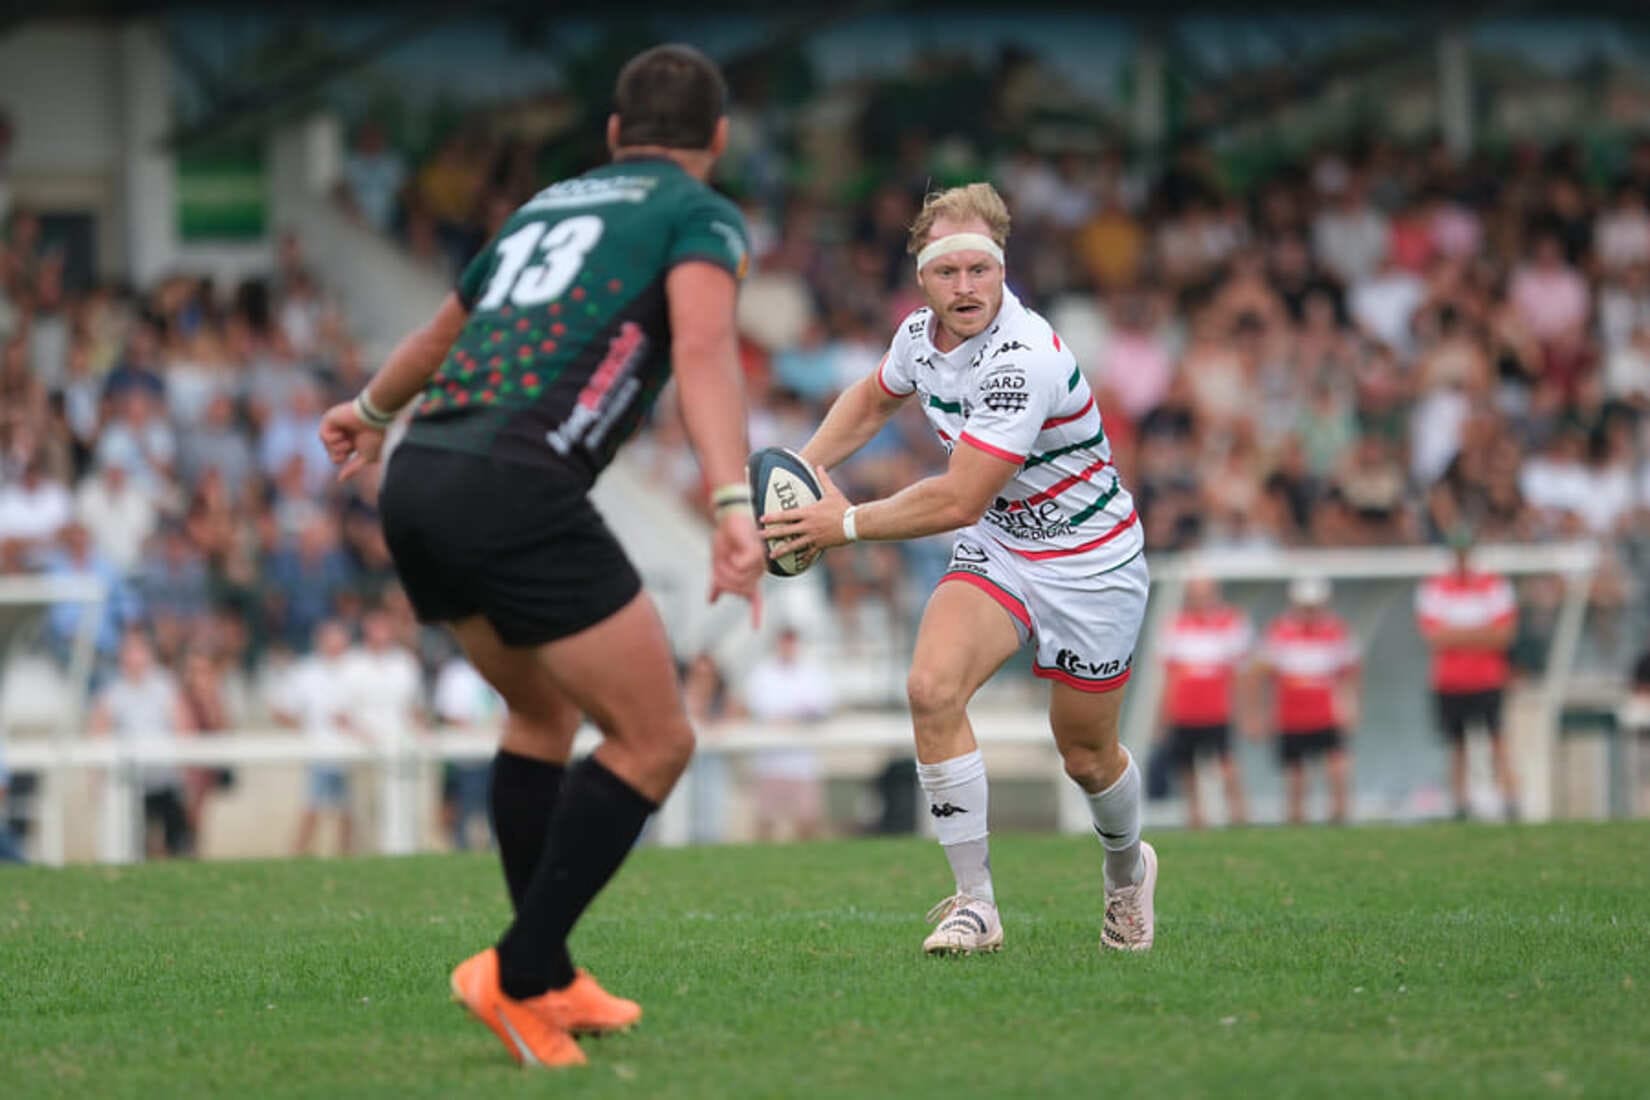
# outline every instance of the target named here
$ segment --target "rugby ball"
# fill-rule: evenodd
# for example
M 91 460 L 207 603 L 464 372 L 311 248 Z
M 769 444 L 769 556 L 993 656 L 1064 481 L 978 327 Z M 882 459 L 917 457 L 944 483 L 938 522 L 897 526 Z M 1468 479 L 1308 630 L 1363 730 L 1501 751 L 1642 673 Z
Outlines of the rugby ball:
M 747 467 L 756 516 L 794 509 L 818 502 L 824 496 L 820 485 L 805 461 L 796 453 L 785 448 L 769 447 L 757 451 L 748 458 Z M 787 577 L 796 576 L 807 570 L 820 555 L 817 551 L 811 550 L 799 553 L 789 553 L 767 560 L 767 569 L 770 574 Z

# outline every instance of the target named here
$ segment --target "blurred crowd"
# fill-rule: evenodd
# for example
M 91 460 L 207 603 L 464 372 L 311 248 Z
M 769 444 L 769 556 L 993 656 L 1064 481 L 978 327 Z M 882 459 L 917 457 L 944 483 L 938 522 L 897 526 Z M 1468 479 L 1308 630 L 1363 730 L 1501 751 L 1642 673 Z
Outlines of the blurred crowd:
M 1629 542 L 1650 528 L 1650 138 L 1603 157 L 1569 144 L 1456 156 L 1440 143 L 1404 147 L 1379 139 L 1309 153 L 1232 187 L 1208 146 L 1189 143 L 1153 164 L 1120 151 L 1037 153 L 995 134 L 972 142 L 903 131 L 893 155 L 871 146 L 877 129 L 867 116 L 842 153 L 865 171 L 816 184 L 772 169 L 796 149 L 778 110 L 735 112 L 736 150 L 719 182 L 745 206 L 755 260 L 740 303 L 745 365 L 756 399 L 755 443 L 802 443 L 836 393 L 874 367 L 899 316 L 919 303 L 904 242 L 924 189 L 963 176 L 991 178 L 1007 196 L 1016 221 L 1007 254 L 1010 284 L 1062 332 L 1101 398 L 1112 446 L 1138 497 L 1152 548 L 1394 544 L 1441 540 L 1464 524 L 1489 541 L 1588 535 Z M 457 131 L 420 164 L 409 166 L 372 124 L 357 131 L 339 196 L 365 219 L 455 269 L 536 186 L 541 147 L 476 126 Z M 935 465 L 941 457 L 914 416 L 877 441 L 847 476 L 860 493 L 880 493 Z M 698 483 L 668 399 L 655 421 L 659 471 L 665 482 L 696 493 Z M 840 584 L 882 583 L 900 571 L 876 547 L 837 557 Z M 1597 597 L 1616 604 L 1630 596 L 1631 571 L 1613 561 Z
M 1592 601 L 1605 626 L 1644 595 L 1650 486 L 1650 139 L 1634 145 L 1621 171 L 1601 180 L 1569 145 L 1460 160 L 1440 146 L 1323 151 L 1277 171 L 1241 195 L 1223 185 L 1215 158 L 1190 147 L 1153 175 L 1112 154 L 1050 158 L 1014 153 L 991 171 L 1015 214 L 1006 267 L 1015 290 L 1054 323 L 1098 393 L 1115 456 L 1137 498 L 1151 550 L 1438 544 L 1459 528 L 1486 542 L 1596 537 L 1608 548 Z M 918 303 L 904 237 L 927 175 L 908 170 L 849 208 L 799 196 L 781 206 L 748 203 L 757 260 L 740 302 L 746 366 L 757 401 L 754 442 L 800 446 L 838 391 L 873 368 L 899 316 Z M 885 495 L 944 459 L 911 409 L 844 472 L 849 496 Z M 879 588 L 897 604 L 901 576 L 926 580 L 941 549 L 915 544 L 901 548 L 862 546 L 826 558 L 842 607 Z M 659 477 L 691 494 L 699 488 L 668 402 L 655 434 Z
M 356 622 L 366 607 L 382 603 L 405 626 L 412 617 L 393 589 L 394 574 L 376 518 L 373 479 L 339 488 L 316 432 L 325 405 L 356 390 L 366 378 L 361 352 L 292 238 L 282 241 L 276 271 L 223 293 L 207 280 L 180 276 L 140 290 L 104 284 L 73 291 L 62 284 L 62 256 L 39 247 L 36 219 L 25 210 L 14 215 L 0 258 L 0 572 L 91 573 L 106 581 L 111 593 L 94 634 L 101 673 L 113 666 L 124 627 L 144 623 L 164 664 L 176 665 L 190 648 L 251 669 L 270 648 L 305 653 L 320 621 L 337 614 Z M 46 644 L 65 658 L 79 620 L 76 605 L 54 607 L 46 623 Z
M 852 185 L 811 185 L 802 173 L 776 170 L 794 149 L 775 114 L 737 116 L 739 148 L 720 183 L 744 206 L 754 259 L 740 302 L 741 354 L 753 401 L 752 444 L 800 446 L 839 391 L 874 368 L 899 317 L 919 303 L 905 237 L 925 188 L 965 177 L 990 177 L 1010 200 L 1009 282 L 1072 346 L 1101 403 L 1108 434 L 1155 550 L 1440 542 L 1461 528 L 1486 542 L 1596 535 L 1609 551 L 1591 597 L 1605 624 L 1643 600 L 1650 505 L 1650 138 L 1628 145 L 1609 163 L 1570 144 L 1456 156 L 1438 143 L 1404 147 L 1380 140 L 1314 151 L 1234 187 L 1208 146 L 1190 143 L 1152 163 L 1112 148 L 1043 154 L 1013 142 L 932 141 L 916 128 L 882 151 L 862 124 Z M 117 676 L 123 636 L 141 624 L 160 666 L 180 676 L 196 661 L 238 677 L 309 656 L 326 622 L 359 640 L 370 611 L 419 662 L 426 698 L 450 653 L 436 633 L 419 631 L 397 586 L 376 517 L 374 475 L 338 487 L 315 434 L 321 410 L 360 388 L 373 365 L 296 238 L 281 238 L 273 271 L 230 288 L 184 273 L 149 286 L 67 285 L 63 255 L 44 244 L 38 218 L 14 207 L 0 245 L 0 573 L 97 574 L 112 592 L 94 632 L 99 685 Z M 336 199 L 349 211 L 451 275 L 542 181 L 542 149 L 464 127 L 419 164 L 406 159 L 370 123 L 353 133 Z M 861 611 L 881 606 L 909 626 L 946 559 L 945 538 L 902 544 L 858 544 L 823 559 L 835 622 L 844 637 L 885 630 Z M 939 467 L 945 456 L 910 408 L 841 471 L 850 497 L 882 496 Z M 690 509 L 704 510 L 703 487 L 669 390 L 631 454 Z M 51 609 L 41 641 L 65 662 L 82 611 L 70 603 Z M 1521 595 L 1557 600 L 1534 583 Z

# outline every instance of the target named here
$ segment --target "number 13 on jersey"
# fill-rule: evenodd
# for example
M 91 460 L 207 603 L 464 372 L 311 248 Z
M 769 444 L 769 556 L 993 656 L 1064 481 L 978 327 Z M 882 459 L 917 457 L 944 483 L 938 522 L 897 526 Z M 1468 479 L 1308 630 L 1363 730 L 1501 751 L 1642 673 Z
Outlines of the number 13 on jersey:
M 530 222 L 498 242 L 499 263 L 482 298 L 477 303 L 477 310 L 497 309 L 508 301 L 521 308 L 541 305 L 562 295 L 577 276 L 588 253 L 601 238 L 604 228 L 603 219 L 594 215 L 580 215 L 556 223 Z M 539 261 L 530 263 L 536 253 Z

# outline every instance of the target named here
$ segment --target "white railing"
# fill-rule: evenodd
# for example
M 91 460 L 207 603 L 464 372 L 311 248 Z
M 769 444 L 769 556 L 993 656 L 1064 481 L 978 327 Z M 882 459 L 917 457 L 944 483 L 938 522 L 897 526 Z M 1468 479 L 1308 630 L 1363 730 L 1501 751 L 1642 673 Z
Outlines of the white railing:
M 98 811 L 97 859 L 112 863 L 133 862 L 142 856 L 142 768 L 158 766 L 239 767 L 253 765 L 334 764 L 367 766 L 372 772 L 379 795 L 379 850 L 393 855 L 417 851 L 426 826 L 420 815 L 422 785 L 429 765 L 444 763 L 476 763 L 490 760 L 498 748 L 495 734 L 446 730 L 388 745 L 316 742 L 293 732 L 259 730 L 212 736 L 124 740 L 80 738 L 17 742 L 6 749 L 10 769 L 41 775 L 36 817 L 44 837 L 64 837 L 70 805 L 68 775 L 91 770 L 103 775 Z M 765 750 L 807 747 L 820 751 L 867 749 L 911 752 L 911 726 L 904 715 L 855 714 L 839 717 L 801 731 L 776 734 L 746 723 L 730 724 L 700 738 L 697 758 L 740 757 Z M 978 715 L 991 731 L 981 739 L 988 755 L 994 746 L 1043 746 L 1048 754 L 1047 776 L 1055 786 L 1059 828 L 1077 833 L 1090 827 L 1089 809 L 1079 790 L 1063 775 L 1043 713 L 1026 710 Z M 660 810 L 653 834 L 658 843 L 672 847 L 687 844 L 700 813 L 698 784 L 682 781 Z M 599 735 L 588 725 L 576 738 L 575 753 L 585 753 L 600 743 Z M 65 862 L 61 842 L 54 848 L 41 847 L 40 861 L 55 865 Z

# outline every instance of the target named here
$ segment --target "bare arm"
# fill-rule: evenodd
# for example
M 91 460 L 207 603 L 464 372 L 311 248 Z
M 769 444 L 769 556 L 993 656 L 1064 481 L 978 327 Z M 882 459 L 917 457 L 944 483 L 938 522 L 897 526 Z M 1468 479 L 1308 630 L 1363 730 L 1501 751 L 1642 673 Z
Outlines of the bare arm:
M 673 370 L 679 389 L 678 399 L 688 436 L 703 473 L 713 489 L 746 485 L 745 462 L 748 451 L 745 394 L 738 360 L 734 313 L 738 284 L 731 273 L 709 262 L 693 261 L 677 264 L 665 279 L 671 325 Z M 744 596 L 752 602 L 753 619 L 760 616 L 759 585 L 764 569 L 763 547 L 750 506 L 719 507 L 712 542 L 712 603 L 724 592 Z
M 414 398 L 436 372 L 468 320 L 468 312 L 454 293 L 447 296 L 433 318 L 404 338 L 362 391 L 362 397 L 374 408 L 385 413 L 397 412 Z M 378 459 L 383 447 L 385 424 L 372 424 L 365 421 L 353 400 L 330 408 L 323 418 L 319 434 L 333 462 L 340 466 L 339 481 L 347 480 L 362 467 Z
M 995 457 L 970 445 L 956 446 L 945 473 L 920 480 L 892 496 L 860 505 L 856 510 L 857 535 L 864 540 L 902 540 L 955 530 L 978 521 L 1018 470 L 1020 464 Z
M 679 401 L 687 433 L 704 475 L 712 487 L 744 482 L 748 447 L 746 431 L 746 400 L 739 366 L 734 315 L 737 284 L 732 274 L 709 262 L 685 262 L 672 269 L 666 281 L 672 336 L 673 371 L 679 388 Z
M 835 401 L 820 425 L 800 454 L 813 467 L 834 468 L 856 452 L 874 437 L 898 411 L 905 398 L 891 394 L 878 384 L 881 368 L 880 362 L 877 372 L 863 378 L 846 389 Z
M 416 397 L 443 362 L 469 319 L 469 313 L 455 294 L 449 293 L 433 317 L 403 338 L 365 388 L 367 398 L 375 408 L 387 411 L 398 411 Z
M 921 480 L 891 496 L 855 507 L 856 536 L 859 540 L 904 540 L 955 530 L 976 522 L 1019 470 L 1019 464 L 992 456 L 970 445 L 956 447 L 945 473 Z M 810 547 L 821 550 L 846 543 L 842 518 L 849 504 L 821 467 L 817 468 L 825 495 L 817 504 L 763 516 L 764 532 L 773 542 L 770 553 L 779 554 Z

